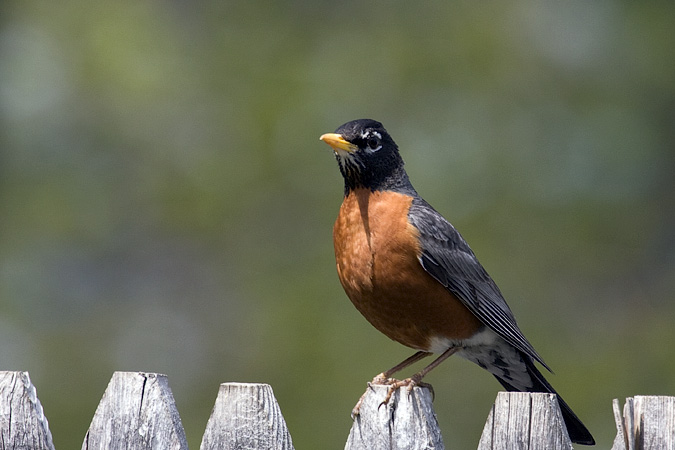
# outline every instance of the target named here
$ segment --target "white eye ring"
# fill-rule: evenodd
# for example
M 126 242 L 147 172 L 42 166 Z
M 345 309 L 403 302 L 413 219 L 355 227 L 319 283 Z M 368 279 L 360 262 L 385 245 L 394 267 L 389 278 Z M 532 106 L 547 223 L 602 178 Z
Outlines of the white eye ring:
M 380 133 L 375 131 L 366 132 L 362 133 L 362 137 L 366 142 L 366 146 L 365 150 L 369 152 L 375 152 L 381 149 L 382 147 L 381 141 L 382 137 Z M 371 142 L 378 144 L 374 148 L 371 146 Z

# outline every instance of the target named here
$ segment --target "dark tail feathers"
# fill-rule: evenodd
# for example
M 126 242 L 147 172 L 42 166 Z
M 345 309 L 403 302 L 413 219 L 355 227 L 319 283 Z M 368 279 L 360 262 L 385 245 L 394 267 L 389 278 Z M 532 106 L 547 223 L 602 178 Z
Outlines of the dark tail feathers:
M 529 373 L 533 382 L 533 388 L 528 390 L 531 392 L 540 392 L 556 394 L 566 427 L 571 440 L 574 443 L 585 445 L 595 445 L 594 439 L 589 431 L 562 398 L 546 380 L 539 370 L 535 366 L 531 359 L 523 355 L 527 365 Z M 496 377 L 499 382 L 509 391 L 521 391 L 521 389 L 516 388 L 500 378 Z

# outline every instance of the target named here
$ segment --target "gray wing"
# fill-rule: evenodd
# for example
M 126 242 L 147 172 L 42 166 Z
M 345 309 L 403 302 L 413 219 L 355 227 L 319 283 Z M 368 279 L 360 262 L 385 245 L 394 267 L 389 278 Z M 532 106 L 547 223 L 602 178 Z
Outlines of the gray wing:
M 486 272 L 466 242 L 455 228 L 427 203 L 422 199 L 416 196 L 408 214 L 409 222 L 419 230 L 422 250 L 420 262 L 425 270 L 452 293 L 483 323 L 512 345 L 539 362 L 545 367 L 550 370 L 520 330 L 512 313 L 496 284 Z

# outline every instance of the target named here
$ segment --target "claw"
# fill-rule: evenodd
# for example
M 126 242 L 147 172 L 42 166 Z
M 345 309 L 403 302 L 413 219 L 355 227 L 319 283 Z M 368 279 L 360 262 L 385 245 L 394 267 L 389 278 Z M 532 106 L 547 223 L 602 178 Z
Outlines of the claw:
M 394 392 L 401 387 L 407 387 L 408 394 L 412 391 L 415 386 L 420 385 L 420 380 L 415 376 L 401 380 L 395 380 L 389 384 L 389 386 L 387 394 L 380 406 L 388 404 Z M 425 385 L 427 384 L 423 383 Z
M 389 403 L 394 391 L 403 386 L 407 386 L 409 394 L 415 386 L 426 387 L 431 391 L 432 397 L 432 402 L 435 398 L 435 393 L 432 386 L 426 383 L 420 382 L 426 374 L 450 356 L 460 350 L 460 347 L 450 347 L 445 351 L 434 361 L 412 377 L 401 380 L 390 378 L 390 376 L 404 368 L 429 355 L 429 352 L 419 351 L 401 363 L 389 370 L 381 373 L 374 377 L 372 381 L 368 384 L 369 388 L 373 385 L 385 385 L 389 386 L 387 394 L 384 400 L 378 408 Z M 360 409 L 365 397 L 367 389 L 352 410 L 351 414 L 352 420 L 359 415 Z
M 432 396 L 432 403 L 435 399 L 435 393 L 434 389 L 432 385 L 428 383 L 421 382 L 417 384 L 417 386 L 422 387 L 423 387 L 429 390 Z
M 384 402 L 378 406 L 386 405 L 390 399 L 393 393 L 398 387 L 390 388 L 402 382 L 396 379 L 387 377 L 384 373 L 380 373 L 367 383 L 368 388 L 365 393 L 361 396 L 352 410 L 350 415 L 352 420 L 356 420 L 355 419 L 360 413 L 360 409 L 362 405 L 369 388 L 370 389 L 374 385 L 386 385 L 390 386 L 388 393 L 386 397 Z
M 372 382 L 368 382 L 370 383 L 367 383 L 367 388 L 366 390 L 359 399 L 354 407 L 351 412 L 350 416 L 353 421 L 357 418 L 356 417 L 360 414 L 360 409 L 368 391 L 372 386 Z
M 360 413 L 360 409 L 363 401 L 363 395 L 359 400 L 355 406 L 352 410 L 350 416 L 353 422 L 356 418 Z
M 378 407 L 378 409 L 383 406 L 388 404 L 394 392 L 401 387 L 406 386 L 409 396 L 415 386 L 425 387 L 429 389 L 432 395 L 432 402 L 435 398 L 435 393 L 433 387 L 429 384 L 421 381 L 425 373 L 426 372 L 421 372 L 412 376 L 412 377 L 401 380 L 388 377 L 386 373 L 381 373 L 374 377 L 368 384 L 369 390 L 374 385 L 388 385 L 387 394 Z M 351 417 L 353 421 L 360 413 L 360 409 L 368 391 L 368 390 L 361 396 L 351 412 Z

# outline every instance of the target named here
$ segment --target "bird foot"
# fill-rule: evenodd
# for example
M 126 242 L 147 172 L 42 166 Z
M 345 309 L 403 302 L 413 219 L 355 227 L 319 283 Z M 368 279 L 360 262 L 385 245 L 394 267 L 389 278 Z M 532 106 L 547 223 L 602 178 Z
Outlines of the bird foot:
M 422 382 L 421 379 L 422 377 L 416 374 L 411 377 L 401 380 L 395 380 L 391 383 L 388 383 L 389 385 L 388 391 L 386 396 L 382 403 L 379 406 L 387 405 L 390 400 L 394 392 L 401 387 L 407 387 L 407 391 L 409 396 L 415 386 L 423 387 L 428 389 L 431 393 L 432 397 L 432 402 L 435 397 L 435 393 L 433 388 L 430 384 Z
M 416 374 L 409 378 L 401 380 L 387 377 L 381 373 L 375 377 L 368 384 L 368 388 L 370 388 L 374 385 L 384 385 L 389 386 L 384 400 L 380 403 L 379 407 L 388 404 L 394 392 L 401 387 L 407 387 L 407 392 L 410 394 L 415 386 L 423 387 L 429 389 L 432 395 L 432 400 L 435 399 L 435 393 L 432 385 L 421 381 L 421 377 Z M 352 421 L 359 415 L 362 404 L 369 390 L 366 390 L 352 410 L 351 415 Z
M 355 420 L 356 418 L 360 413 L 360 409 L 367 393 L 368 393 L 368 389 L 361 396 L 352 410 L 350 415 L 352 420 Z M 371 383 L 368 383 L 368 388 L 370 388 Z
M 398 379 L 392 378 L 386 376 L 385 373 L 381 373 L 377 375 L 367 384 L 372 385 L 391 385 L 396 383 L 400 381 Z
M 369 389 L 374 385 L 391 385 L 400 381 L 386 376 L 385 373 L 380 373 L 373 378 L 368 384 L 368 388 L 360 398 L 354 407 L 351 412 L 351 417 L 353 421 L 357 415 L 358 416 L 360 412 L 360 409 Z

